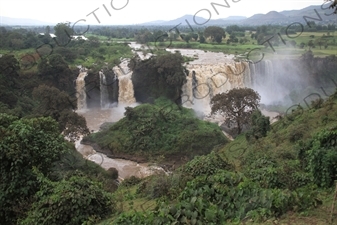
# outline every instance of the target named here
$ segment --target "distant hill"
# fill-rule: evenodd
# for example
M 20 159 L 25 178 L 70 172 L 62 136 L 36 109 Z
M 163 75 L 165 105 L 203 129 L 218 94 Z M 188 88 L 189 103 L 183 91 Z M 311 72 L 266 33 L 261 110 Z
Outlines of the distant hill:
M 195 25 L 194 19 L 198 24 L 206 23 L 204 22 L 208 21 L 204 18 L 196 16 L 190 15 L 185 15 L 181 17 L 173 20 L 167 21 L 161 21 L 163 22 L 158 21 L 154 21 L 140 24 L 141 25 L 151 25 L 155 24 L 156 25 L 169 26 L 173 26 L 177 25 L 181 23 L 183 25 L 189 25 L 186 23 L 186 19 L 191 25 Z
M 267 24 L 271 24 L 276 22 L 277 21 L 283 21 L 288 18 L 284 15 L 278 12 L 274 11 L 271 11 L 266 14 L 256 14 L 251 17 L 246 19 L 244 22 L 253 25 L 258 25 L 262 23 Z
M 328 8 L 329 4 L 328 3 L 322 7 L 321 5 L 315 5 L 309 6 L 299 10 L 287 10 L 279 12 L 275 11 L 271 11 L 265 14 L 255 14 L 248 18 L 244 16 L 231 16 L 222 19 L 210 20 L 206 23 L 207 19 L 200 17 L 195 17 L 195 19 L 193 15 L 186 15 L 182 17 L 172 20 L 168 21 L 154 21 L 146 23 L 140 25 L 167 25 L 174 26 L 180 24 L 187 25 L 186 20 L 193 26 L 197 26 L 193 19 L 199 24 L 204 24 L 206 26 L 214 25 L 225 26 L 232 24 L 243 25 L 253 25 L 274 24 L 278 24 L 282 25 L 289 24 L 296 22 L 305 23 L 304 17 L 312 17 L 306 19 L 308 20 L 318 22 L 311 18 L 319 18 L 316 13 L 317 12 L 321 17 L 323 22 L 336 22 L 336 15 L 332 14 L 333 10 Z
M 276 24 L 284 25 L 289 24 L 296 22 L 305 23 L 304 17 L 308 17 L 307 20 L 315 21 L 316 23 L 320 22 L 311 18 L 319 18 L 316 13 L 317 12 L 322 17 L 322 22 L 329 23 L 336 23 L 336 15 L 332 13 L 334 10 L 328 8 L 330 4 L 328 3 L 323 6 L 321 5 L 315 5 L 309 6 L 299 10 L 286 10 L 278 12 L 274 11 L 271 11 L 265 14 L 256 14 L 248 18 L 244 16 L 230 16 L 226 18 L 216 19 L 212 19 L 208 21 L 205 18 L 192 15 L 185 15 L 181 17 L 171 20 L 167 21 L 163 20 L 157 20 L 139 24 L 137 25 L 150 26 L 175 26 L 179 24 L 188 26 L 188 22 L 192 26 L 196 26 L 199 24 L 204 24 L 204 26 L 216 25 L 221 26 L 225 26 L 234 24 L 241 25 L 251 25 Z M 56 23 L 52 23 L 44 21 L 30 19 L 18 18 L 0 17 L 0 26 L 8 25 L 10 26 L 17 25 L 28 26 L 51 25 L 56 25 Z
M 229 16 L 229 17 L 222 19 L 225 20 L 243 20 L 248 18 L 244 16 Z
M 53 23 L 44 21 L 35 20 L 33 19 L 21 18 L 16 18 L 4 17 L 0 17 L 0 26 L 13 26 L 17 25 L 26 26 L 31 26 L 48 25 L 54 25 L 57 23 Z
M 302 21 L 304 16 L 309 17 L 315 18 L 319 18 L 319 16 L 315 13 L 317 12 L 321 17 L 323 21 L 336 21 L 336 15 L 332 13 L 335 10 L 331 9 L 326 9 L 321 7 L 321 5 L 318 6 L 310 6 L 300 10 L 291 10 L 293 11 L 279 12 L 282 14 L 288 17 L 289 18 L 294 18 L 298 19 L 302 18 Z M 325 6 L 326 8 L 329 6 Z M 309 19 L 312 20 L 314 19 Z

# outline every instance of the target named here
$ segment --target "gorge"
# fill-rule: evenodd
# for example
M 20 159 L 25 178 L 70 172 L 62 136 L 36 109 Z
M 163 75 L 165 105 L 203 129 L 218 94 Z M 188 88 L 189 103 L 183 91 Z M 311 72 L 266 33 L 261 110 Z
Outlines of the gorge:
M 181 88 L 181 102 L 184 107 L 193 109 L 201 119 L 218 123 L 224 120 L 221 116 L 214 116 L 210 119 L 210 99 L 216 94 L 240 87 L 249 87 L 259 92 L 262 98 L 262 104 L 271 104 L 284 101 L 285 97 L 294 89 L 307 85 L 307 82 L 301 81 L 301 75 L 293 62 L 270 60 L 264 60 L 255 64 L 245 60 L 237 60 L 234 55 L 226 55 L 222 53 L 206 52 L 200 50 L 188 49 L 170 49 L 169 51 L 174 52 L 179 51 L 183 56 L 194 57 L 194 60 L 184 64 L 186 71 L 186 82 Z M 88 74 L 82 71 L 79 75 L 76 82 L 79 95 L 78 102 L 79 113 L 85 117 L 89 126 L 92 131 L 98 131 L 101 124 L 105 122 L 116 122 L 123 117 L 125 111 L 124 107 L 129 106 L 133 107 L 137 105 L 136 97 L 132 80 L 133 71 L 128 67 L 129 59 L 123 59 L 121 63 L 109 70 L 105 69 L 101 70 L 98 74 Z M 89 159 L 101 164 L 104 168 L 115 167 L 120 171 L 123 179 L 129 175 L 144 176 L 150 174 L 151 169 L 132 161 L 127 160 L 111 159 L 103 154 L 97 154 L 92 147 L 78 144 L 77 149 Z M 263 111 L 266 115 L 270 112 Z M 288 63 L 286 69 L 284 63 Z M 81 109 L 87 109 L 82 112 Z

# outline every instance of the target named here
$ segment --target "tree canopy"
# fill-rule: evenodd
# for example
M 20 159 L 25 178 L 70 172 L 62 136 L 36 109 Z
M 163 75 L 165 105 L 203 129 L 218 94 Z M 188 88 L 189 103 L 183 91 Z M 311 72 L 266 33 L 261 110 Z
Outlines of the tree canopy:
M 174 101 L 181 96 L 181 90 L 182 86 L 186 81 L 186 76 L 184 73 L 184 68 L 181 64 L 185 61 L 180 53 L 176 53 L 174 54 L 167 54 L 152 58 L 148 60 L 142 61 L 135 59 L 130 61 L 130 68 L 134 68 L 133 70 L 132 79 L 136 100 L 142 102 L 146 102 L 150 98 L 154 99 L 163 96 L 168 98 Z
M 0 151 L 0 206 L 0 221 L 7 221 L 7 224 L 11 224 L 10 221 L 13 221 L 18 214 L 15 209 L 22 207 L 29 202 L 29 197 L 33 195 L 39 188 L 39 183 L 31 168 L 36 167 L 41 173 L 46 174 L 50 171 L 52 163 L 60 159 L 60 156 L 67 150 L 64 139 L 60 134 L 57 123 L 52 118 L 47 118 L 19 119 L 16 117 L 5 114 L 0 114 L 0 130 L 1 134 Z
M 204 35 L 206 38 L 211 37 L 212 42 L 213 41 L 217 41 L 215 42 L 220 43 L 222 42 L 222 38 L 225 37 L 225 30 L 223 28 L 215 26 L 210 26 L 206 28 L 204 32 Z
M 73 35 L 73 31 L 69 24 L 63 23 L 59 23 L 54 27 L 55 33 L 56 36 L 58 36 L 54 39 L 59 46 L 64 46 L 68 44 L 71 40 L 71 36 Z
M 254 110 L 258 109 L 260 98 L 259 94 L 252 89 L 248 88 L 235 88 L 225 93 L 221 93 L 214 96 L 211 100 L 211 113 L 214 114 L 218 112 L 223 113 L 227 119 L 226 118 L 226 123 L 229 125 L 234 122 L 237 126 L 238 134 L 240 134 L 244 125 L 249 123 L 250 117 Z

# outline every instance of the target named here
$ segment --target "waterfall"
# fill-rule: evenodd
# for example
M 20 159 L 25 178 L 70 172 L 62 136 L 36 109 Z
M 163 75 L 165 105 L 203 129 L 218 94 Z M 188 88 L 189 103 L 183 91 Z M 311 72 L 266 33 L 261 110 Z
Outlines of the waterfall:
M 236 62 L 232 61 L 232 63 L 214 64 L 190 64 L 186 65 L 187 70 L 191 71 L 187 77 L 187 82 L 183 85 L 182 90 L 182 100 L 183 106 L 188 108 L 192 108 L 196 111 L 199 111 L 205 114 L 211 113 L 210 102 L 211 98 L 215 95 L 221 93 L 226 92 L 231 89 L 239 87 L 244 87 L 251 84 L 251 79 L 249 65 L 247 62 Z
M 100 82 L 100 105 L 102 109 L 104 108 L 108 108 L 109 106 L 109 97 L 107 83 L 105 74 L 101 71 L 99 72 Z
M 128 65 L 129 60 L 123 60 L 120 64 L 119 66 L 114 66 L 113 70 L 118 79 L 119 83 L 119 89 L 118 102 L 121 103 L 131 104 L 136 102 L 134 95 L 134 91 L 133 84 L 131 79 L 132 73 L 129 69 L 127 65 Z
M 77 108 L 78 110 L 87 109 L 86 94 L 85 82 L 85 78 L 88 74 L 86 69 L 80 69 L 80 72 L 76 80 L 76 90 L 77 104 Z
M 252 88 L 260 94 L 261 98 L 261 102 L 264 104 L 270 104 L 273 102 L 280 101 L 283 96 L 281 93 L 281 88 L 279 84 L 278 83 L 278 78 L 274 70 L 273 64 L 271 60 L 263 60 L 259 62 L 254 64 L 255 63 L 250 63 L 250 68 L 251 72 L 252 82 L 251 88 Z

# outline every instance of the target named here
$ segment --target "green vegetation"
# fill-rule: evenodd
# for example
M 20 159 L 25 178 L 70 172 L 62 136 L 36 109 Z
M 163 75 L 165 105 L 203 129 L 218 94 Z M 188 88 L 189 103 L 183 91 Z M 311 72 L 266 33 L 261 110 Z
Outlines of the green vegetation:
M 225 93 L 221 93 L 214 96 L 211 100 L 211 106 L 212 114 L 219 113 L 223 113 L 226 117 L 226 122 L 229 127 L 232 123 L 236 124 L 237 134 L 239 134 L 242 132 L 243 126 L 248 124 L 252 113 L 258 109 L 260 98 L 259 94 L 250 88 L 234 88 Z
M 36 194 L 36 200 L 28 214 L 27 218 L 19 224 L 25 225 L 56 224 L 62 225 L 66 224 L 73 225 L 82 224 L 83 222 L 92 223 L 106 217 L 115 211 L 113 202 L 110 194 L 102 189 L 102 185 L 96 182 L 90 180 L 84 175 L 78 174 L 77 176 L 73 176 L 68 179 L 65 179 L 58 182 L 51 182 L 42 177 L 38 177 L 43 184 L 43 187 Z
M 53 28 L 59 37 L 55 41 L 50 37 L 51 27 L 37 28 L 33 31 L 24 29 L 0 28 L 0 77 L 0 222 L 6 224 L 228 224 L 314 224 L 327 225 L 332 217 L 336 223 L 336 214 L 331 212 L 334 183 L 337 178 L 337 120 L 337 93 L 324 101 L 320 99 L 312 102 L 305 110 L 300 108 L 280 117 L 273 125 L 257 109 L 244 119 L 250 126 L 230 143 L 217 125 L 197 119 L 193 112 L 180 106 L 181 85 L 185 82 L 185 72 L 182 63 L 192 59 L 176 54 L 167 54 L 162 50 L 155 51 L 156 57 L 140 62 L 135 59 L 129 64 L 134 71 L 133 79 L 137 99 L 147 103 L 134 108 L 126 107 L 125 118 L 101 131 L 84 138 L 87 143 L 94 143 L 110 156 L 125 157 L 139 161 L 156 162 L 161 165 L 171 164 L 170 172 L 159 172 L 144 179 L 133 177 L 125 179 L 118 188 L 115 182 L 119 172 L 112 167 L 107 171 L 90 161 L 84 160 L 72 144 L 64 139 L 64 134 L 74 140 L 80 135 L 88 134 L 85 119 L 74 112 L 76 108 L 73 82 L 79 73 L 76 66 L 80 64 L 90 69 L 89 74 L 95 74 L 103 68 L 109 70 L 120 62 L 120 57 L 129 58 L 133 56 L 127 44 L 115 42 L 134 40 L 160 48 L 169 46 L 210 50 L 238 54 L 244 59 L 253 48 L 260 47 L 268 58 L 275 52 L 285 58 L 303 56 L 298 66 L 310 72 L 314 90 L 325 84 L 330 84 L 336 70 L 334 25 L 313 24 L 295 39 L 289 40 L 280 26 L 241 27 L 229 26 L 224 29 L 225 33 L 208 35 L 205 28 L 199 28 L 192 32 L 183 28 L 181 34 L 167 33 L 161 28 L 150 29 L 140 28 L 135 29 L 119 27 L 96 27 L 91 30 L 87 40 L 71 40 L 63 31 L 72 32 L 69 26 L 61 23 Z M 289 95 L 292 101 L 302 100 L 298 89 Z M 290 35 L 299 35 L 300 29 L 294 26 Z M 273 36 L 272 46 L 263 42 Z M 36 35 L 44 30 L 46 35 Z M 318 56 L 330 56 L 323 58 L 314 58 Z M 281 31 L 281 38 L 276 34 Z
M 196 154 L 208 154 L 216 145 L 222 145 L 228 142 L 218 126 L 211 123 L 199 120 L 194 116 L 192 111 L 184 108 L 179 108 L 174 102 L 160 98 L 155 101 L 155 104 L 143 104 L 134 108 L 126 107 L 125 117 L 113 125 L 107 130 L 92 134 L 84 138 L 83 142 L 94 142 L 98 144 L 100 148 L 115 156 L 129 155 L 130 156 L 149 159 L 155 157 L 165 157 L 165 161 L 173 161 L 180 162 L 182 157 L 192 158 Z
M 151 100 L 161 97 L 165 97 L 173 101 L 179 99 L 182 93 L 181 88 L 184 83 L 186 83 L 186 76 L 185 69 L 182 65 L 184 59 L 180 53 L 170 54 L 172 53 L 166 53 L 149 59 L 144 61 L 136 58 L 132 60 L 129 66 L 133 69 L 132 80 L 134 88 L 135 96 L 137 102 L 151 102 Z
M 337 124 L 336 119 L 337 99 L 335 94 L 326 101 L 317 107 L 303 111 L 296 111 L 274 123 L 266 133 L 258 138 L 246 140 L 244 133 L 237 137 L 234 141 L 223 148 L 204 156 L 198 156 L 169 175 L 158 174 L 136 182 L 131 186 L 121 187 L 119 191 L 123 191 L 125 197 L 121 201 L 125 204 L 129 203 L 129 207 L 123 209 L 121 213 L 99 224 L 242 224 L 273 224 L 273 221 L 281 224 L 291 221 L 295 224 L 319 224 L 329 224 L 333 181 L 337 179 L 336 160 L 336 136 Z M 256 112 L 255 125 L 265 127 L 264 123 L 260 124 L 256 121 L 263 117 Z
M 0 114 L 0 129 L 1 133 L 0 152 L 0 172 L 1 176 L 0 191 L 0 220 L 5 224 L 17 224 L 17 220 L 23 220 L 23 224 L 62 224 L 78 224 L 79 221 L 96 220 L 108 215 L 113 211 L 108 208 L 113 206 L 111 199 L 106 192 L 115 190 L 116 186 L 105 171 L 97 165 L 83 159 L 73 146 L 64 140 L 59 131 L 56 121 L 47 117 L 27 119 L 21 119 L 5 114 Z M 81 192 L 81 190 L 90 188 L 90 192 Z M 88 174 L 84 177 L 80 172 Z M 89 204 L 90 206 L 83 207 L 84 204 Z M 65 213 L 71 213 L 66 218 Z

